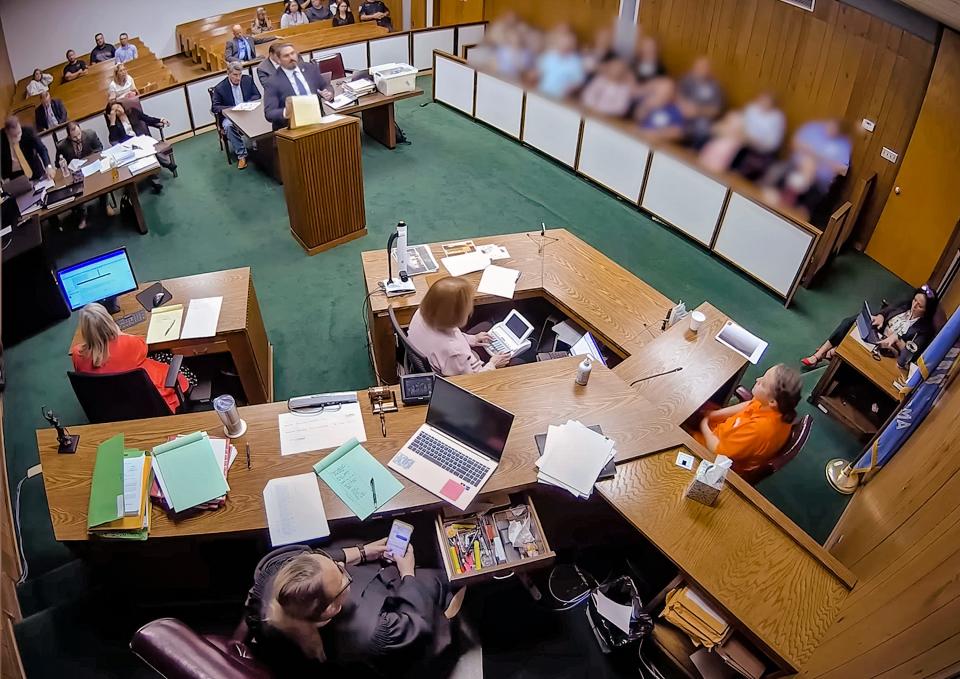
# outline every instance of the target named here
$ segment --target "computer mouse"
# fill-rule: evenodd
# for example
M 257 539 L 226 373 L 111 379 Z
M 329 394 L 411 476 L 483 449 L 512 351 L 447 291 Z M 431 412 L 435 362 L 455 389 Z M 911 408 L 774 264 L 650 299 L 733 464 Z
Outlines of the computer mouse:
M 164 294 L 163 292 L 159 292 L 154 295 L 153 300 L 153 306 L 158 307 L 163 302 Z

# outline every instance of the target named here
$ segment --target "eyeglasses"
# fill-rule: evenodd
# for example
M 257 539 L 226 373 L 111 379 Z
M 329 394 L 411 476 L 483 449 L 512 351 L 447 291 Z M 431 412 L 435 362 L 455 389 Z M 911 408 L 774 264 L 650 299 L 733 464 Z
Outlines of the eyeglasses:
M 328 622 L 337 614 L 326 616 L 324 615 L 330 608 L 347 590 L 351 586 L 353 579 L 347 570 L 344 564 L 335 560 L 328 554 L 324 551 L 318 549 L 313 552 L 319 554 L 329 559 L 335 564 L 342 575 L 345 581 L 344 585 L 330 601 L 328 605 L 314 617 L 311 617 L 311 622 L 319 624 Z

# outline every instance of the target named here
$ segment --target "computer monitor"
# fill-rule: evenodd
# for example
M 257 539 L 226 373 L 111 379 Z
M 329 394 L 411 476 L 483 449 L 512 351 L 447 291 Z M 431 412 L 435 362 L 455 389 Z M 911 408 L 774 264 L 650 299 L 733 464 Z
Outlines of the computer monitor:
M 75 311 L 92 302 L 100 302 L 112 313 L 119 312 L 119 306 L 116 300 L 117 296 L 137 289 L 138 285 L 125 248 L 119 248 L 56 271 L 57 282 L 71 311 Z
M 427 424 L 471 447 L 489 458 L 499 461 L 514 419 L 513 414 L 438 376 L 436 376 L 426 418 Z

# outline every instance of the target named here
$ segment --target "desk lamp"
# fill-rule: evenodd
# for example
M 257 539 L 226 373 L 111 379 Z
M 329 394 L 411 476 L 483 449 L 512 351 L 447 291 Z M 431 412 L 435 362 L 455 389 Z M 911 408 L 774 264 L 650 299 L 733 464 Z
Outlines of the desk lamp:
M 381 282 L 387 297 L 416 293 L 415 285 L 408 275 L 407 226 L 403 220 L 397 223 L 396 231 L 389 237 L 386 250 L 388 265 L 388 278 Z M 399 281 L 393 278 L 391 250 L 396 242 Z

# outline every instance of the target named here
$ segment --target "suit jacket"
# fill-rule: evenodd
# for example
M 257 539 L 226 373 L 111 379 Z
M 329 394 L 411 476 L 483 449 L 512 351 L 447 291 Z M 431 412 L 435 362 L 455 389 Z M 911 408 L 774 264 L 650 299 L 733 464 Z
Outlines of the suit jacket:
M 272 123 L 274 131 L 289 126 L 289 120 L 283 116 L 286 98 L 297 95 L 283 69 L 278 69 L 277 73 L 268 80 L 264 86 L 264 114 L 266 119 Z M 300 69 L 310 93 L 317 94 L 320 90 L 329 89 L 330 83 L 323 76 L 315 63 L 309 62 L 300 62 Z
M 267 56 L 257 65 L 257 74 L 261 87 L 264 87 L 267 81 L 275 74 L 277 69 Z
M 131 127 L 136 135 L 140 135 L 151 136 L 148 127 L 155 127 L 159 129 L 162 127 L 160 119 L 146 114 L 135 108 L 130 108 L 127 112 L 127 116 Z M 111 144 L 117 144 L 133 137 L 127 134 L 119 117 L 114 125 L 110 125 L 108 118 L 107 123 L 109 135 L 109 140 Z
M 248 54 L 247 61 L 253 60 L 257 55 L 254 41 L 250 37 L 242 36 L 239 38 L 234 38 L 228 41 L 225 47 L 225 60 L 228 62 L 239 58 L 240 46 L 240 41 L 246 42 Z
M 30 178 L 39 180 L 44 174 L 44 170 L 50 163 L 49 154 L 46 148 L 37 135 L 34 129 L 23 125 L 20 146 L 31 171 Z M 0 177 L 7 179 L 12 178 L 12 151 L 6 132 L 0 131 Z
M 230 108 L 242 102 L 235 101 L 232 86 L 228 78 L 225 78 L 215 86 L 213 91 L 212 112 L 215 116 L 220 114 L 226 108 Z M 256 101 L 261 99 L 261 95 L 255 85 L 251 76 L 247 75 L 242 75 L 240 85 L 243 102 Z
M 35 121 L 37 130 L 42 131 L 61 123 L 66 122 L 67 118 L 67 111 L 61 99 L 51 99 L 51 107 L 58 120 L 57 124 L 47 120 L 47 114 L 46 109 L 42 104 L 36 107 L 35 112 Z
M 923 352 L 937 333 L 932 316 L 918 318 L 905 334 L 904 339 L 914 341 L 918 348 L 918 355 Z M 886 329 L 887 324 L 891 318 L 910 310 L 913 299 L 913 295 L 899 304 L 884 306 L 877 312 L 884 317 L 884 323 L 878 332 L 882 334 Z
M 69 163 L 76 159 L 82 159 L 94 153 L 98 153 L 103 149 L 101 141 L 95 130 L 82 130 L 81 149 L 78 155 L 75 147 L 69 137 L 60 142 L 57 146 L 57 153 L 65 159 Z

